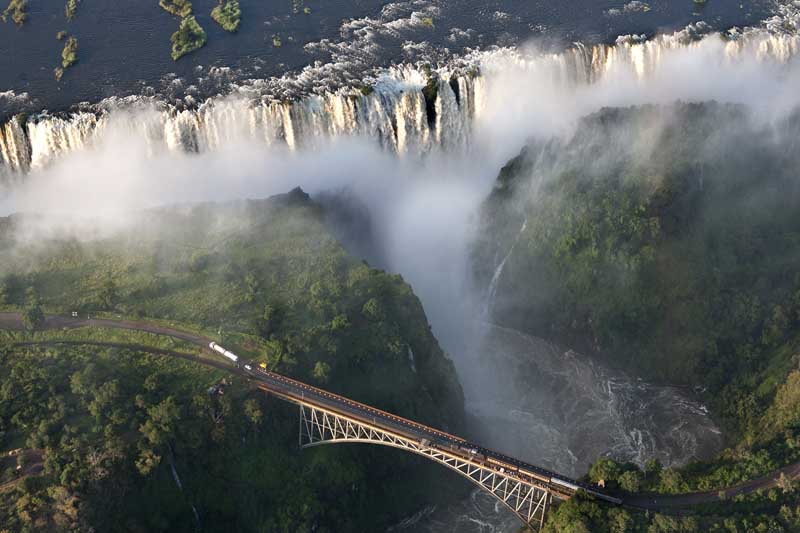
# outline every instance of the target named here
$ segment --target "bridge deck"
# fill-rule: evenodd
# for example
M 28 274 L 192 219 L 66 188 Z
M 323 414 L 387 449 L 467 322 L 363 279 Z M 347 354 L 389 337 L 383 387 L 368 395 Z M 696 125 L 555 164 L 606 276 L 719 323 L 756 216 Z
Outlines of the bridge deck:
M 613 503 L 619 503 L 618 499 L 605 495 L 592 486 L 484 447 L 448 433 L 378 409 L 273 372 L 254 367 L 249 371 L 245 371 L 248 376 L 256 380 L 268 391 L 293 403 L 316 405 L 352 418 L 377 428 L 390 431 L 418 441 L 424 439 L 448 452 L 491 468 L 524 473 L 532 482 L 543 485 L 556 496 L 562 498 L 571 497 L 578 487 L 586 490 L 596 496 Z

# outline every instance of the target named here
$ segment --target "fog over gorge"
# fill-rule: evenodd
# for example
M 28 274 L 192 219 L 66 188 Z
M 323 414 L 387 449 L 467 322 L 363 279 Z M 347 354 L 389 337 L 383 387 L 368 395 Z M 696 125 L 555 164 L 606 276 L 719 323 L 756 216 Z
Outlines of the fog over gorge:
M 740 126 L 744 143 L 749 132 L 772 132 L 764 143 L 799 148 L 797 139 L 789 140 L 785 124 L 800 111 L 800 39 L 794 31 L 776 32 L 777 18 L 762 27 L 719 33 L 701 22 L 674 33 L 652 37 L 628 35 L 609 45 L 573 45 L 557 53 L 538 42 L 465 54 L 432 70 L 411 63 L 384 69 L 369 92 L 346 88 L 294 101 L 276 101 L 245 83 L 195 106 L 180 107 L 154 96 L 113 98 L 70 112 L 13 117 L 0 126 L 0 216 L 33 215 L 16 230 L 17 245 L 64 232 L 80 241 L 128 228 L 153 207 L 269 197 L 298 187 L 333 211 L 364 208 L 368 216 L 356 220 L 370 228 L 337 228 L 339 240 L 373 266 L 402 275 L 419 297 L 436 338 L 453 361 L 464 390 L 470 438 L 508 454 L 571 476 L 581 476 L 598 456 L 606 454 L 641 465 L 656 457 L 667 467 L 710 458 L 727 445 L 724 432 L 692 390 L 648 382 L 579 353 L 581 347 L 559 344 L 495 322 L 493 301 L 504 276 L 526 275 L 503 269 L 527 222 L 505 228 L 490 261 L 476 265 L 475 247 L 480 238 L 482 210 L 497 185 L 499 170 L 528 145 L 560 149 L 613 167 L 617 154 L 594 153 L 617 142 L 633 143 L 617 150 L 635 159 L 670 158 L 658 146 L 671 114 L 614 138 L 581 138 L 582 120 L 604 108 L 710 102 L 743 105 L 745 121 L 709 126 L 713 133 Z M 514 531 L 515 518 L 482 492 L 476 492 L 466 500 L 446 508 L 429 508 L 392 527 L 397 531 Z M 518 201 L 536 205 L 537 185 L 562 163 L 532 164 Z M 713 160 L 718 136 L 712 135 L 700 151 Z M 781 20 L 788 27 L 796 15 L 787 8 Z M 370 241 L 354 243 L 366 233 Z

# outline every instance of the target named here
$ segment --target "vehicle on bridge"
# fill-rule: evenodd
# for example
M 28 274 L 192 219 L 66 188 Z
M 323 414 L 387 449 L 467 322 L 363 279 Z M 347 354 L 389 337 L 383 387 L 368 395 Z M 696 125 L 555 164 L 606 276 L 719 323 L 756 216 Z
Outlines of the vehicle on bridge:
M 414 447 L 404 446 L 407 450 L 430 457 L 435 455 L 440 463 L 458 471 L 491 492 L 514 511 L 525 523 L 529 523 L 535 514 L 543 525 L 543 514 L 551 497 L 563 499 L 572 497 L 579 489 L 607 503 L 621 505 L 623 500 L 602 492 L 592 485 L 560 476 L 555 473 L 469 442 L 462 438 L 307 384 L 268 370 L 267 364 L 245 360 L 212 341 L 209 348 L 234 362 L 246 375 L 259 382 L 260 389 L 301 406 L 301 441 L 303 436 L 302 422 L 305 409 L 318 409 L 323 417 L 342 417 L 347 423 L 334 424 L 330 421 L 319 426 L 323 437 L 346 427 L 353 429 L 360 423 L 383 433 L 391 439 L 403 439 L 414 443 Z M 499 487 L 506 487 L 505 482 L 516 486 L 518 506 L 508 505 L 508 494 L 495 494 Z M 501 480 L 487 487 L 483 480 L 496 477 Z M 524 515 L 519 505 L 529 505 L 529 515 Z M 484 472 L 477 478 L 471 476 L 478 471 Z M 462 471 L 452 460 L 467 469 Z M 352 438 L 363 439 L 363 433 Z

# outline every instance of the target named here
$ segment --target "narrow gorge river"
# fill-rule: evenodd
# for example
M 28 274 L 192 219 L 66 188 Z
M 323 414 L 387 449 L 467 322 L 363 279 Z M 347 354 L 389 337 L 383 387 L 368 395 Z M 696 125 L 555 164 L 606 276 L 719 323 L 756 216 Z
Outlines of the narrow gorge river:
M 643 465 L 648 459 L 658 459 L 665 467 L 682 465 L 692 460 L 712 457 L 723 446 L 723 436 L 704 406 L 682 390 L 672 387 L 654 385 L 605 367 L 582 355 L 514 330 L 482 323 L 482 341 L 457 361 L 465 394 L 472 438 L 487 446 L 527 461 L 574 477 L 584 475 L 595 458 L 608 454 L 618 459 Z M 392 531 L 465 532 L 515 531 L 520 523 L 511 513 L 485 492 L 475 489 L 468 498 L 451 507 L 426 509 L 394 527 Z

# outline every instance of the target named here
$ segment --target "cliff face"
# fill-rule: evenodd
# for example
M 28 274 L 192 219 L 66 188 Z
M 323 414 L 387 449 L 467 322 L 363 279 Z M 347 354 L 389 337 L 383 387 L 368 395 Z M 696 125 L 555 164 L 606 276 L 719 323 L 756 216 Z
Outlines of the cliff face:
M 209 204 L 162 208 L 138 215 L 118 229 L 93 239 L 62 231 L 56 238 L 46 231 L 46 219 L 31 220 L 37 231 L 25 231 L 25 216 L 5 223 L 0 274 L 5 308 L 26 308 L 35 299 L 48 312 L 112 313 L 144 320 L 163 320 L 203 332 L 244 356 L 265 361 L 277 371 L 404 416 L 458 433 L 464 424 L 463 395 L 452 364 L 432 334 L 420 302 L 403 279 L 371 268 L 346 253 L 326 226 L 323 210 L 298 189 L 279 197 L 223 205 Z M 181 504 L 176 512 L 161 505 L 152 490 L 172 491 L 167 456 L 172 453 L 185 484 L 194 490 L 193 502 L 208 525 L 232 520 L 245 530 L 284 529 L 375 530 L 442 497 L 436 485 L 449 479 L 435 466 L 397 451 L 367 446 L 339 446 L 302 452 L 296 449 L 297 414 L 294 409 L 255 395 L 237 382 L 222 405 L 210 410 L 223 421 L 209 425 L 195 406 L 215 377 L 202 367 L 184 371 L 186 364 L 144 357 L 141 367 L 123 350 L 103 350 L 83 392 L 69 390 L 70 376 L 90 362 L 92 349 L 58 348 L 58 367 L 47 380 L 51 387 L 67 387 L 64 399 L 78 424 L 92 425 L 91 395 L 105 395 L 109 414 L 130 401 L 144 386 L 143 407 L 109 423 L 101 415 L 74 455 L 82 461 L 109 435 L 127 435 L 120 458 L 119 483 L 132 492 L 129 505 L 112 510 L 146 529 L 155 525 L 138 511 L 151 505 L 162 524 L 194 523 L 189 505 Z M 29 440 L 39 446 L 53 446 L 52 454 L 63 455 L 67 445 L 31 427 L 59 427 L 65 423 L 43 408 L 19 414 L 24 404 L 9 403 L 1 415 L 0 441 Z M 68 488 L 86 501 L 94 526 L 101 530 L 112 518 L 95 498 L 96 483 L 78 474 L 80 482 Z M 4 366 L 19 368 L 6 384 L 12 390 L 42 354 L 33 348 L 4 351 Z M 172 437 L 150 439 L 147 418 L 160 410 L 177 415 L 169 425 Z M 246 422 L 254 411 L 252 400 L 256 400 L 269 429 L 255 432 Z M 130 383 L 114 394 L 102 389 L 104 380 Z M 62 486 L 59 475 L 72 459 L 47 478 L 50 488 Z M 417 489 L 424 485 L 440 495 Z M 211 479 L 224 473 L 224 483 Z
M 645 472 L 623 465 L 614 476 L 602 475 L 609 488 L 671 493 L 721 489 L 761 476 L 798 460 L 798 327 L 800 323 L 800 278 L 797 274 L 800 236 L 800 153 L 797 149 L 798 114 L 770 123 L 743 107 L 707 103 L 603 110 L 582 120 L 572 138 L 531 143 L 500 172 L 495 189 L 483 208 L 480 233 L 472 252 L 477 283 L 489 288 L 491 320 L 586 351 L 651 380 L 693 385 L 703 395 L 730 436 L 730 448 L 711 461 L 695 464 L 679 471 L 650 464 Z M 572 500 L 551 515 L 546 531 L 605 530 L 613 523 L 628 531 L 714 530 L 723 521 L 750 529 L 778 523 L 788 531 L 797 528 L 796 518 L 779 514 L 781 506 L 796 505 L 789 481 L 784 491 L 753 496 L 743 504 L 722 504 L 709 514 L 682 520 L 599 508 L 592 502 Z M 589 473 L 598 473 L 609 459 L 603 457 Z
M 797 321 L 799 281 L 791 265 L 799 259 L 797 250 L 800 158 L 796 149 L 797 115 L 776 124 L 759 123 L 745 108 L 711 103 L 604 110 L 583 120 L 571 140 L 531 144 L 501 172 L 496 189 L 484 206 L 481 236 L 474 249 L 475 275 L 484 287 L 495 277 L 496 296 L 490 307 L 495 321 L 599 353 L 651 378 L 722 388 L 732 376 L 756 375 L 769 367 L 771 349 L 784 340 Z

